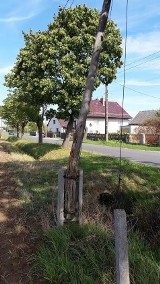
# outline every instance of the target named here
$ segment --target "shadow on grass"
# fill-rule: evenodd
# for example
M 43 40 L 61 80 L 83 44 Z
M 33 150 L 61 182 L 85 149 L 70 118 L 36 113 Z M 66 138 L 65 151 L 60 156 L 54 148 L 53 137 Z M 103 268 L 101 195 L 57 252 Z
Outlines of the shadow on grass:
M 30 155 L 36 159 L 38 159 L 42 157 L 46 154 L 50 152 L 51 151 L 55 150 L 60 149 L 60 146 L 53 144 L 45 144 L 29 143 L 25 143 L 19 142 L 21 143 L 16 143 L 16 144 L 20 150 L 21 150 L 27 154 Z
M 56 202 L 58 178 L 58 171 L 61 167 L 66 166 L 68 162 L 69 150 L 65 151 L 57 145 L 47 144 L 40 145 L 33 143 L 19 146 L 26 152 L 35 157 L 39 157 L 39 160 L 29 161 L 14 161 L 10 163 L 10 165 L 14 172 L 16 180 L 19 186 L 24 206 L 32 208 L 38 212 L 42 213 L 43 208 L 51 208 L 52 211 L 56 206 Z M 129 220 L 130 227 L 140 231 L 150 243 L 152 243 L 157 247 L 156 243 L 160 232 L 160 214 L 159 210 L 160 194 L 160 182 L 159 178 L 160 174 L 160 169 L 138 164 L 123 160 L 121 165 L 122 177 L 121 188 L 123 192 L 123 198 L 122 207 L 126 210 Z M 81 152 L 80 166 L 84 172 L 84 200 L 88 199 L 87 202 L 87 206 L 94 208 L 99 204 L 99 194 L 105 191 L 109 191 L 112 195 L 115 193 L 118 187 L 119 163 L 119 159 L 92 154 L 93 153 Z M 106 209 L 112 211 L 114 207 L 115 209 L 116 199 L 114 204 L 106 204 Z

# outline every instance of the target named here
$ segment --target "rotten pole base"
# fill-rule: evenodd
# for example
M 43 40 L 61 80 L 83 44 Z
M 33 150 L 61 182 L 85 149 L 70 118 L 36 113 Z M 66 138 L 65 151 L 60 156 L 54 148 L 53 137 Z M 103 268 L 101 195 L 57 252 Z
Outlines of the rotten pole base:
M 127 233 L 127 229 L 126 214 L 124 210 L 120 209 L 115 209 L 114 212 L 114 219 L 115 239 L 115 243 L 116 263 L 116 283 L 119 284 L 129 284 L 130 282 L 129 275 L 129 271 L 128 252 L 128 248 Z
M 67 220 L 65 217 L 64 208 L 65 210 L 65 169 L 60 169 L 58 172 L 58 193 L 57 212 L 57 225 L 59 226 L 63 226 L 64 223 L 68 221 Z M 78 192 L 78 217 L 76 214 L 75 219 L 77 221 L 79 222 L 77 223 L 81 223 L 82 217 L 82 211 L 83 193 L 83 170 L 80 170 L 79 173 Z M 74 221 L 74 218 L 73 219 Z

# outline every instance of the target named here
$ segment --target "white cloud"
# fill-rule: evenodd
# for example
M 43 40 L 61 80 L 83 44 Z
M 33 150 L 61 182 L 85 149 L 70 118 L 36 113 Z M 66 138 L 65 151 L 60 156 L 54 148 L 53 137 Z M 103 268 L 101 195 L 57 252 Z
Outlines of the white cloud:
M 149 82 L 145 81 L 141 81 L 131 80 L 127 80 L 126 83 L 127 86 L 160 86 L 160 82 L 151 82 L 147 81 Z
M 0 68 L 0 75 L 5 75 L 10 72 L 10 70 L 14 67 L 11 65 L 8 66 Z
M 0 22 L 9 23 L 13 23 L 29 19 L 33 17 L 34 15 L 35 14 L 30 14 L 30 15 L 22 17 L 23 16 L 19 16 L 4 18 L 0 18 Z
M 156 32 L 151 32 L 143 34 L 139 34 L 135 36 L 129 36 L 127 40 L 127 53 L 130 53 L 138 55 L 143 56 L 156 52 L 160 50 L 160 42 L 159 40 L 160 36 L 160 32 L 158 31 Z
M 30 0 L 23 2 L 25 1 L 14 0 L 10 0 L 10 3 L 8 3 L 8 9 L 4 10 L 2 14 L 6 16 L 0 18 L 0 22 L 7 23 L 13 23 L 22 21 L 27 20 L 35 16 L 41 12 L 42 10 L 46 9 L 46 1 L 40 0 Z M 10 11 L 8 12 L 5 11 Z

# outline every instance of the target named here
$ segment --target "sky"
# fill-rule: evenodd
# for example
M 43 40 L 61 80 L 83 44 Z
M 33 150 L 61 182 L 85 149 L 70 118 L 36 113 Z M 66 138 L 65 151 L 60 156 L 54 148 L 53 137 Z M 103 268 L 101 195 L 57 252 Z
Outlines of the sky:
M 147 0 L 143 1 L 137 0 L 128 0 L 127 19 L 126 25 L 126 4 L 127 0 L 112 0 L 112 5 L 109 17 L 116 22 L 123 38 L 122 46 L 124 51 L 126 41 L 126 55 L 125 72 L 123 67 L 117 70 L 117 79 L 112 82 L 108 87 L 109 101 L 115 101 L 122 105 L 122 100 L 124 96 L 123 107 L 133 117 L 140 111 L 147 110 L 160 109 L 160 5 L 159 0 Z M 3 86 L 4 82 L 4 75 L 10 71 L 16 61 L 16 57 L 19 52 L 20 48 L 24 46 L 22 31 L 28 32 L 31 28 L 33 31 L 46 30 L 49 23 L 53 21 L 53 15 L 58 13 L 58 6 L 67 7 L 85 4 L 92 8 L 96 8 L 100 11 L 104 0 L 67 0 L 29 0 L 25 1 L 15 0 L 0 1 L 0 105 L 2 105 L 4 100 L 7 96 L 7 88 Z M 105 95 L 105 86 L 101 85 L 93 94 L 94 99 L 99 98 Z

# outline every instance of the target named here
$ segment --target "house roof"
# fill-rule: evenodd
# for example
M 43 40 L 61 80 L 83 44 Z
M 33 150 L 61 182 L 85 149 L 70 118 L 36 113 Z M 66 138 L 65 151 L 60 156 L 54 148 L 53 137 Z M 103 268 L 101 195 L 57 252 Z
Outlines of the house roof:
M 131 119 L 132 117 L 123 109 L 122 108 L 117 102 L 108 102 L 108 117 L 111 118 L 122 118 L 122 110 L 123 112 L 123 118 L 126 119 Z M 88 117 L 97 117 L 104 118 L 105 116 L 105 109 L 104 102 L 101 98 L 100 100 L 96 99 L 97 100 L 92 100 L 90 104 L 90 111 L 88 115 Z
M 146 111 L 141 111 L 128 123 L 131 125 L 141 125 L 145 123 L 147 121 L 154 118 L 156 115 L 157 111 L 155 110 L 148 110 Z

